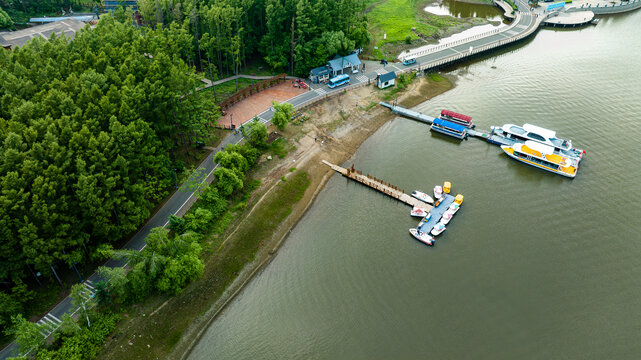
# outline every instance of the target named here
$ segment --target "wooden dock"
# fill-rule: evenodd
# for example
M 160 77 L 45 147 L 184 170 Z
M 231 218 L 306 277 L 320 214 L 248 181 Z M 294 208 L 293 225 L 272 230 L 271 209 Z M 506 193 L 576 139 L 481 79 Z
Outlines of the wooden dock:
M 369 174 L 365 175 L 353 167 L 346 169 L 323 160 L 323 163 L 344 176 L 374 189 L 409 205 L 413 207 L 418 207 L 423 209 L 429 211 L 434 207 L 407 194 L 401 189 L 395 186 L 385 182 L 370 175 Z

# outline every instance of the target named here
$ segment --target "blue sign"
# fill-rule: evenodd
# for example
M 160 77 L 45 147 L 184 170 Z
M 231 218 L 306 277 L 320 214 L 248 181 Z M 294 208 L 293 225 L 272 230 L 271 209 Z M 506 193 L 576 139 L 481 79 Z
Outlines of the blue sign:
M 563 0 L 562 2 L 558 2 L 547 6 L 546 10 L 548 10 L 548 11 L 553 9 L 562 8 L 565 6 L 565 2 Z

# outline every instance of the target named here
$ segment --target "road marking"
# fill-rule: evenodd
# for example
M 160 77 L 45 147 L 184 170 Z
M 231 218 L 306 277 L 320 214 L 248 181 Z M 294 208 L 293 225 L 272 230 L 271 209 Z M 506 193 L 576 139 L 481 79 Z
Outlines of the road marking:
M 319 95 L 323 95 L 326 94 L 327 91 L 326 90 L 322 88 L 319 88 L 315 90 Z

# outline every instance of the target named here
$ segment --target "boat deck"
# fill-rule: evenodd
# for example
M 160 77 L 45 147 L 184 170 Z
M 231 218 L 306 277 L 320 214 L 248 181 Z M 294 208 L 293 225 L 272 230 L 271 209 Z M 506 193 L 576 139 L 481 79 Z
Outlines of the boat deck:
M 467 131 L 470 136 L 481 138 L 491 143 L 498 145 L 504 145 L 511 146 L 516 143 L 516 141 L 497 134 L 493 134 L 486 132 L 471 129 Z
M 423 224 L 418 230 L 422 232 L 430 233 L 432 229 L 440 220 L 443 214 L 455 200 L 455 197 L 449 194 L 444 194 L 444 198 L 439 205 L 435 207 L 430 211 L 432 215 L 429 221 Z M 446 227 L 451 223 L 452 219 Z

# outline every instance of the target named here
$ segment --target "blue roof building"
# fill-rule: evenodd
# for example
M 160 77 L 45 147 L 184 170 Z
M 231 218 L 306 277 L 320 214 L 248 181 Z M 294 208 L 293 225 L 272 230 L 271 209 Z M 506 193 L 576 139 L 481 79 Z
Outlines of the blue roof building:
M 381 89 L 383 89 L 387 87 L 392 86 L 395 84 L 396 75 L 395 72 L 389 72 L 385 74 L 379 74 L 377 77 L 377 86 Z
M 361 71 L 362 64 L 357 54 L 351 54 L 343 57 L 337 57 L 329 61 L 328 65 L 331 70 L 331 78 L 341 74 L 349 74 L 355 72 Z
M 318 67 L 311 70 L 310 71 L 310 75 L 309 77 L 313 84 L 314 83 L 318 83 L 329 79 L 330 72 L 330 68 L 327 66 L 321 66 L 323 67 Z

